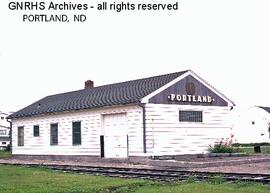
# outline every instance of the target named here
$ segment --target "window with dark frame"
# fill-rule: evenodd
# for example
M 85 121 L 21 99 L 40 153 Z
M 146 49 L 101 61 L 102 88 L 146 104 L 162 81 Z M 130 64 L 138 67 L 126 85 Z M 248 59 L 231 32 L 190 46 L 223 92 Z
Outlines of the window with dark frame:
M 40 135 L 39 132 L 39 125 L 34 125 L 33 127 L 33 131 L 34 137 L 38 137 Z
M 73 145 L 81 145 L 81 122 L 73 122 L 72 125 L 72 137 Z
M 24 146 L 24 127 L 18 127 L 18 146 Z
M 202 122 L 203 120 L 203 118 L 202 111 L 179 111 L 179 121 L 182 122 Z
M 58 124 L 51 124 L 50 131 L 50 144 L 53 145 L 58 145 Z

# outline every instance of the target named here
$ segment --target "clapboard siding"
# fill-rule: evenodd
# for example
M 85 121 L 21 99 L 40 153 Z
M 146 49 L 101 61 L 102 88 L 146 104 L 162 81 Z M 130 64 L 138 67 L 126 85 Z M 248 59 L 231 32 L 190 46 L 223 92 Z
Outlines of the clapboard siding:
M 102 123 L 102 115 L 107 114 L 122 113 L 126 113 L 128 122 L 129 148 L 129 155 L 131 156 L 142 155 L 143 151 L 143 141 L 142 143 L 143 136 L 142 113 L 141 107 L 135 106 L 123 106 L 125 107 L 120 107 L 97 109 L 55 114 L 51 115 L 31 117 L 32 118 L 14 119 L 13 122 L 12 137 L 13 147 L 13 154 L 42 155 L 93 155 L 100 156 L 100 138 L 99 136 L 103 134 Z M 81 130 L 82 134 L 81 138 L 82 144 L 74 146 L 72 144 L 72 122 L 81 120 Z M 58 122 L 58 145 L 52 146 L 50 144 L 50 124 Z M 24 127 L 24 147 L 17 147 L 17 129 L 20 125 Z M 39 125 L 40 129 L 40 137 L 33 137 L 33 125 Z
M 146 104 L 146 143 L 147 153 L 143 154 L 143 127 L 142 108 L 138 106 L 123 106 L 121 107 L 97 109 L 43 116 L 13 120 L 13 154 L 46 155 L 91 155 L 100 156 L 100 147 L 99 136 L 104 134 L 104 130 L 102 125 L 103 121 L 103 115 L 118 113 L 126 113 L 127 117 L 128 137 L 129 135 L 128 148 L 128 152 L 129 156 L 158 155 L 192 154 L 201 153 L 205 153 L 208 146 L 218 139 L 226 137 L 230 134 L 232 125 L 231 120 L 231 115 L 229 107 L 218 107 L 182 105 Z M 179 123 L 179 110 L 188 110 L 203 111 L 203 123 Z M 82 137 L 82 144 L 77 146 L 72 145 L 72 121 L 81 121 Z M 55 146 L 50 146 L 50 124 L 58 122 L 59 140 L 58 138 L 59 145 Z M 17 147 L 17 126 L 24 126 L 25 134 L 24 147 Z M 40 127 L 40 137 L 33 137 L 33 126 L 38 124 Z
M 231 112 L 229 107 L 214 107 L 183 105 L 146 104 L 146 143 L 148 155 L 164 155 L 187 154 L 205 153 L 208 146 L 217 140 L 223 137 L 228 137 L 231 131 L 232 124 L 231 119 Z M 183 123 L 179 122 L 179 110 L 186 110 L 203 111 L 203 123 Z

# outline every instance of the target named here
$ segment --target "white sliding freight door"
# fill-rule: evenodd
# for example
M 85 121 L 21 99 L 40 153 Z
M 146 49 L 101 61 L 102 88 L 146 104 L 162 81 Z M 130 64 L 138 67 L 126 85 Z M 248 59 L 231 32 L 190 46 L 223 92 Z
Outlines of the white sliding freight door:
M 128 156 L 128 147 L 127 126 L 127 117 L 125 113 L 121 113 L 117 114 L 103 115 L 103 124 L 105 136 L 104 137 L 104 151 L 105 158 L 127 158 Z

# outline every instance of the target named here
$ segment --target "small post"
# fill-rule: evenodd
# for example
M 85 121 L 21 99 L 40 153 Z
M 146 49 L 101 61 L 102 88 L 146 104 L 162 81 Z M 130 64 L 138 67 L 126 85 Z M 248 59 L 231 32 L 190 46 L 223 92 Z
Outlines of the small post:
M 261 147 L 259 145 L 255 145 L 254 148 L 254 152 L 257 153 L 261 153 Z

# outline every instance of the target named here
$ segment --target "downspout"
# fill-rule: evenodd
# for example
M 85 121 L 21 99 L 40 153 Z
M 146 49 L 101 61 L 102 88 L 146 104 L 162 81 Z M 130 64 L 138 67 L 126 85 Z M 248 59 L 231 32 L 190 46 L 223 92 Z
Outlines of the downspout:
M 10 132 L 9 130 L 10 134 L 10 152 L 12 155 L 12 121 L 10 119 L 6 118 L 7 122 L 11 123 L 10 124 Z
M 147 152 L 146 145 L 146 116 L 145 103 L 141 103 L 137 104 L 141 107 L 142 107 L 143 125 L 143 152 L 145 153 Z

